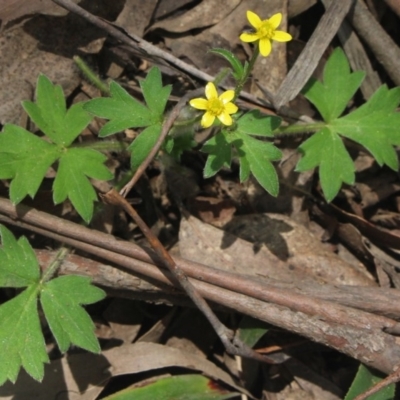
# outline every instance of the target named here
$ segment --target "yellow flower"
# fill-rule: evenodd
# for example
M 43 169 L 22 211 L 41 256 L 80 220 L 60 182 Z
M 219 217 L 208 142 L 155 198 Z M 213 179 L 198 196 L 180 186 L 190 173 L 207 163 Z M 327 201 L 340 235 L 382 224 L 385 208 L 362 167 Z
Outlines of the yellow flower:
M 277 31 L 276 28 L 280 25 L 282 18 L 282 14 L 278 13 L 274 15 L 269 19 L 265 20 L 261 20 L 258 15 L 251 11 L 247 11 L 247 16 L 248 20 L 255 30 L 255 32 L 249 33 L 241 33 L 240 39 L 245 42 L 253 42 L 259 40 L 259 47 L 261 55 L 266 57 L 270 54 L 272 47 L 272 40 L 280 42 L 285 42 L 289 41 L 293 38 L 289 33 L 282 31 Z
M 230 90 L 226 91 L 218 97 L 218 93 L 215 86 L 211 81 L 206 85 L 205 94 L 207 99 L 201 98 L 197 98 L 190 100 L 189 104 L 193 107 L 197 109 L 206 111 L 201 120 L 201 124 L 205 129 L 211 126 L 217 117 L 223 124 L 228 126 L 232 125 L 233 121 L 230 115 L 235 113 L 238 111 L 238 107 L 230 101 L 234 98 L 234 90 Z

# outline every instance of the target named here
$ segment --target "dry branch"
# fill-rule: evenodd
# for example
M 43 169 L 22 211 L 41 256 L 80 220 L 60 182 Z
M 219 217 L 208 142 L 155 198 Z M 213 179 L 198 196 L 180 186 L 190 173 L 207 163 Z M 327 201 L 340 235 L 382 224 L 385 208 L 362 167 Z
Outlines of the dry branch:
M 198 264 L 175 258 L 177 263 L 191 279 L 192 283 L 204 298 L 230 309 L 235 310 L 304 336 L 310 339 L 334 348 L 386 373 L 390 373 L 400 362 L 400 347 L 395 336 L 385 333 L 384 329 L 398 331 L 398 323 L 391 319 L 358 310 L 297 293 L 292 290 L 266 284 L 247 276 L 239 276 Z M 110 235 L 95 231 L 74 223 L 22 205 L 15 207 L 8 200 L 0 198 L 0 221 L 13 224 L 65 243 L 113 263 L 159 286 L 172 285 L 172 277 L 166 270 L 162 270 L 154 265 L 161 265 L 152 251 L 143 249 L 129 242 L 119 240 Z M 321 314 L 313 314 L 322 305 Z M 122 290 L 128 289 L 121 285 Z

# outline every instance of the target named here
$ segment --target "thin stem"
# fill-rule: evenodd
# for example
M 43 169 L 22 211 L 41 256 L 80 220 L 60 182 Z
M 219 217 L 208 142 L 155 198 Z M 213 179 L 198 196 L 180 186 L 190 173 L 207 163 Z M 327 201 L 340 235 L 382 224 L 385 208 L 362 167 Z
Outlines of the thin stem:
M 253 53 L 246 70 L 244 75 L 240 81 L 238 83 L 235 90 L 235 95 L 233 100 L 234 102 L 239 95 L 242 90 L 245 83 L 249 77 L 254 67 L 255 62 L 259 54 L 259 48 L 257 44 L 254 48 L 254 49 Z
M 77 56 L 74 56 L 73 59 L 76 64 L 78 67 L 91 83 L 95 86 L 102 92 L 105 94 L 109 95 L 110 93 L 108 86 L 101 80 L 98 76 L 81 57 Z
M 295 124 L 277 128 L 273 132 L 274 136 L 279 137 L 279 136 L 294 135 L 304 133 L 313 133 L 318 131 L 322 129 L 327 126 L 327 123 L 319 121 L 314 123 Z
M 223 68 L 217 75 L 214 80 L 213 82 L 217 87 L 223 82 L 230 72 L 230 69 L 228 68 Z
M 40 283 L 44 283 L 52 278 L 56 272 L 60 267 L 62 263 L 70 251 L 70 249 L 66 247 L 62 247 L 58 252 L 53 260 L 43 275 Z
M 133 219 L 147 239 L 151 246 L 166 268 L 170 271 L 177 282 L 208 320 L 223 343 L 227 351 L 234 355 L 239 355 L 265 362 L 274 363 L 272 359 L 257 353 L 238 338 L 234 336 L 232 331 L 231 331 L 221 323 L 214 312 L 197 290 L 183 270 L 179 267 L 159 240 L 141 218 L 131 204 L 114 189 L 102 196 L 105 202 L 109 204 L 115 205 L 120 207 Z

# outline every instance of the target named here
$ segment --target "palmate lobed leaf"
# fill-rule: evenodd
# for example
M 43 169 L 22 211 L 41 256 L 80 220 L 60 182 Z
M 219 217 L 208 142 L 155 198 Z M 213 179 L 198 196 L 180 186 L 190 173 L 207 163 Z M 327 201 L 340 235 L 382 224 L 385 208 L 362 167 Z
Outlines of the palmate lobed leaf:
M 80 305 L 94 303 L 101 300 L 105 297 L 105 293 L 101 290 L 91 285 L 89 278 L 77 276 L 64 276 L 52 280 L 46 283 L 43 288 L 40 295 L 40 301 L 51 330 L 61 351 L 65 352 L 72 343 L 82 348 L 95 353 L 100 352 L 100 347 L 94 332 L 94 324 L 89 316 Z
M 232 144 L 236 147 L 239 153 L 239 159 L 241 163 L 244 162 L 240 175 L 244 177 L 248 176 L 248 170 L 250 170 L 253 175 L 264 189 L 273 196 L 277 196 L 279 191 L 279 180 L 275 169 L 271 162 L 280 159 L 282 154 L 272 143 L 260 141 L 246 134 L 237 131 L 231 135 Z
M 161 71 L 156 67 L 152 67 L 144 80 L 140 82 L 140 83 L 147 106 L 153 113 L 158 118 L 157 122 L 161 123 L 163 118 L 164 111 L 170 94 L 171 92 L 172 86 L 170 85 L 163 86 L 162 84 Z
M 387 165 L 397 172 L 399 166 L 397 154 L 393 146 L 400 145 L 400 131 L 398 127 L 400 123 L 400 113 L 395 111 L 400 102 L 400 88 L 389 89 L 385 86 L 380 87 L 368 101 L 356 110 L 345 116 L 340 117 L 350 99 L 361 83 L 363 74 L 350 73 L 349 65 L 342 50 L 336 49 L 331 56 L 326 65 L 324 73 L 324 84 L 314 81 L 307 85 L 303 92 L 308 99 L 318 108 L 326 123 L 326 128 L 318 132 L 301 145 L 299 149 L 303 156 L 296 167 L 299 172 L 318 166 L 321 184 L 325 198 L 330 201 L 335 197 L 343 183 L 354 184 L 354 166 L 351 158 L 343 144 L 341 136 L 351 139 L 366 148 L 374 157 L 380 166 Z
M 314 104 L 326 122 L 330 122 L 341 115 L 345 109 L 348 103 L 360 86 L 364 78 L 365 73 L 361 71 L 354 72 L 350 72 L 350 66 L 344 53 L 340 48 L 336 48 L 328 59 L 324 69 L 324 78 L 322 83 L 312 78 L 303 90 L 305 97 Z
M 385 164 L 396 171 L 398 168 L 398 158 L 393 145 L 400 145 L 400 113 L 394 111 L 400 102 L 400 88 L 395 88 L 390 90 L 385 86 L 381 86 L 369 100 L 369 101 L 351 113 L 334 121 L 332 125 L 335 130 L 342 135 L 364 146 L 374 157 L 380 166 Z
M 128 148 L 131 152 L 131 167 L 134 172 L 139 166 L 140 166 L 156 143 L 161 133 L 162 128 L 161 124 L 155 124 L 157 125 L 152 125 L 143 130 L 138 136 L 130 145 Z
M 99 117 L 110 120 L 100 129 L 99 135 L 103 137 L 131 128 L 150 127 L 148 126 L 161 124 L 165 107 L 171 91 L 171 85 L 162 86 L 161 74 L 158 68 L 153 67 L 149 72 L 144 80 L 140 84 L 147 105 L 144 105 L 134 98 L 116 82 L 111 82 L 110 87 L 110 98 L 100 98 L 91 100 L 85 104 L 84 109 Z
M 353 162 L 342 141 L 338 134 L 328 128 L 324 129 L 316 133 L 302 144 L 299 149 L 303 156 L 296 166 L 296 171 L 304 171 L 319 166 L 319 173 L 323 192 L 326 199 L 330 201 L 336 196 L 341 187 L 343 182 L 353 184 L 355 179 L 354 166 Z
M 28 101 L 23 102 L 23 107 L 31 118 L 40 129 L 55 143 L 62 146 L 69 146 L 89 123 L 92 118 L 83 108 L 84 103 L 79 103 L 72 105 L 67 111 L 64 95 L 62 89 L 59 85 L 53 85 L 51 81 L 44 75 L 40 75 L 37 82 L 36 93 L 36 103 Z
M 157 122 L 157 119 L 151 111 L 151 110 L 135 99 L 124 89 L 120 85 L 115 82 L 111 82 L 110 87 L 110 98 L 99 98 L 88 101 L 84 106 L 85 110 L 99 117 L 111 120 L 100 129 L 99 137 L 104 137 L 121 131 L 125 129 L 136 127 L 145 127 Z
M 281 119 L 277 117 L 264 115 L 258 110 L 253 110 L 246 113 L 238 119 L 237 124 L 237 129 L 239 132 L 254 136 L 260 136 L 273 137 L 272 131 L 279 127 Z
M 58 278 L 48 282 L 41 282 L 39 267 L 34 253 L 27 240 L 22 237 L 17 241 L 11 233 L 5 227 L 0 225 L 0 231 L 2 239 L 2 248 L 0 252 L 0 286 L 10 286 L 14 282 L 17 288 L 26 283 L 27 287 L 24 291 L 12 299 L 0 305 L 0 382 L 0 386 L 8 379 L 15 383 L 21 366 L 36 380 L 42 380 L 44 372 L 43 364 L 49 361 L 41 328 L 37 306 L 39 294 L 47 311 L 49 324 L 62 351 L 66 351 L 71 343 L 94 352 L 99 352 L 99 347 L 94 332 L 94 326 L 88 315 L 80 305 L 85 304 L 90 304 L 100 300 L 105 296 L 103 291 L 91 285 L 88 278 L 75 276 L 69 276 Z
M 22 237 L 17 241 L 10 231 L 0 224 L 0 233 L 2 246 L 0 249 L 0 287 L 25 287 L 39 280 L 39 266 L 35 255 L 29 243 L 25 237 Z
M 231 164 L 232 152 L 232 147 L 231 143 L 227 141 L 226 136 L 230 134 L 223 131 L 218 133 L 207 141 L 203 146 L 201 150 L 202 151 L 209 154 L 204 169 L 204 177 L 209 178 L 213 176 L 224 166 L 229 168 Z
M 0 179 L 12 179 L 10 187 L 10 198 L 13 203 L 17 204 L 28 195 L 34 197 L 48 169 L 57 159 L 61 153 L 61 149 L 56 146 L 41 139 L 22 128 L 8 123 L 0 134 Z
M 93 213 L 93 202 L 97 200 L 97 195 L 88 177 L 101 180 L 110 180 L 113 176 L 111 172 L 105 167 L 104 163 L 107 158 L 102 154 L 92 149 L 84 148 L 73 148 L 65 152 L 59 161 L 59 165 L 56 177 L 53 186 L 53 199 L 55 204 L 59 204 L 69 198 L 81 217 L 87 222 L 91 220 Z
M 37 300 L 38 284 L 30 286 L 19 295 L 0 306 L 0 357 L 2 361 L 0 364 L 0 386 L 8 379 L 14 383 L 22 366 L 35 380 L 42 380 L 44 373 L 44 368 L 43 364 L 49 361 L 46 350 L 44 338 L 41 330 L 37 306 Z
M 98 198 L 87 177 L 105 180 L 111 179 L 112 175 L 104 165 L 106 157 L 100 153 L 90 149 L 79 148 L 68 148 L 90 121 L 92 117 L 83 108 L 83 103 L 76 103 L 67 110 L 62 88 L 58 85 L 53 85 L 47 77 L 40 75 L 38 81 L 36 93 L 36 103 L 30 102 L 23 103 L 25 109 L 32 119 L 51 141 L 40 138 L 20 127 L 10 124 L 6 125 L 0 135 L 0 179 L 11 179 L 10 190 L 10 198 L 13 203 L 17 204 L 28 195 L 34 198 L 50 166 L 58 160 L 60 165 L 53 186 L 53 197 L 56 203 L 63 201 L 68 197 L 84 220 L 89 223 L 93 213 L 93 202 Z

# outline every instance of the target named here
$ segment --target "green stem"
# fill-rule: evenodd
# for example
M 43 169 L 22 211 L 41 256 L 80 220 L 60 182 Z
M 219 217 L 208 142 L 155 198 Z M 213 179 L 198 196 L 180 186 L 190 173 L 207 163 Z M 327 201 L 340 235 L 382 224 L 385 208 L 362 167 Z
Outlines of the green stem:
M 105 94 L 109 95 L 110 93 L 108 86 L 104 83 L 88 65 L 82 58 L 78 56 L 74 56 L 73 59 L 76 64 L 78 67 L 91 83 L 95 86 L 102 92 Z
M 86 142 L 76 143 L 70 146 L 72 148 L 89 148 L 100 151 L 100 152 L 113 151 L 124 151 L 128 149 L 129 143 L 121 142 L 123 141 L 103 140 L 105 141 L 92 142 L 94 141 Z
M 245 73 L 241 80 L 237 83 L 237 85 L 235 89 L 235 95 L 233 100 L 234 102 L 239 95 L 242 90 L 245 83 L 249 77 L 254 67 L 254 65 L 259 54 L 259 49 L 258 42 L 255 47 L 251 58 L 247 67 L 245 71 Z
M 279 136 L 294 135 L 304 133 L 313 133 L 318 131 L 322 129 L 328 125 L 324 122 L 319 121 L 314 123 L 295 124 L 277 128 L 273 132 L 274 136 L 279 137 Z
M 58 252 L 53 260 L 43 275 L 40 283 L 44 283 L 52 278 L 70 251 L 70 249 L 65 247 L 62 247 Z
M 230 68 L 223 68 L 217 75 L 215 78 L 213 83 L 214 83 L 217 88 L 223 81 L 227 76 L 230 72 Z

